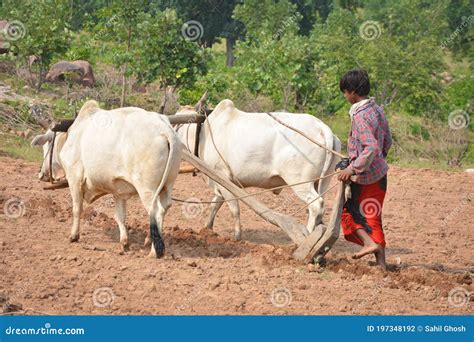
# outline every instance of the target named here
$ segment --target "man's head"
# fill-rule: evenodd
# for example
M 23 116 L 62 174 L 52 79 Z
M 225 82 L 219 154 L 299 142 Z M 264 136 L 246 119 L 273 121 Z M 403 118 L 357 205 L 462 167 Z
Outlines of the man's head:
M 354 69 L 347 72 L 340 80 L 339 84 L 341 92 L 343 92 L 347 100 L 352 104 L 356 103 L 366 98 L 370 91 L 370 83 L 368 75 L 366 71 L 361 69 Z

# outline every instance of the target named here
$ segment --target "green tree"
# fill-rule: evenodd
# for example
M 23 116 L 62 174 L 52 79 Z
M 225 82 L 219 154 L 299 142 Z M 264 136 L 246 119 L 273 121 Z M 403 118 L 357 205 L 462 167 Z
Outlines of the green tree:
M 158 80 L 162 89 L 170 86 L 174 89 L 184 86 L 191 87 L 196 80 L 197 76 L 206 72 L 205 56 L 205 52 L 196 44 L 184 38 L 181 33 L 182 22 L 177 16 L 175 10 L 166 10 L 153 15 L 146 13 L 140 13 L 137 26 L 138 34 L 136 45 L 134 46 L 133 57 L 131 65 L 131 72 L 137 76 L 138 80 L 146 84 Z
M 303 35 L 309 35 L 316 21 L 320 21 L 324 22 L 328 16 L 332 9 L 333 5 L 333 0 L 291 0 L 291 2 L 297 6 L 297 11 L 301 14 L 302 18 L 299 25 L 300 26 L 299 33 Z
M 397 105 L 413 114 L 432 113 L 436 111 L 443 95 L 440 81 L 433 75 L 443 70 L 443 53 L 439 46 L 446 28 L 445 3 L 439 2 L 432 4 L 422 0 L 402 0 L 398 2 L 388 2 L 379 4 L 375 7 L 367 6 L 360 17 L 354 12 L 340 8 L 333 11 L 324 24 L 316 25 L 311 37 L 312 44 L 319 53 L 319 64 L 325 68 L 320 81 L 319 96 L 325 100 L 330 111 L 335 111 L 345 104 L 338 91 L 338 81 L 344 72 L 351 68 L 360 67 L 366 69 L 371 76 L 373 92 L 379 102 L 385 105 Z
M 473 50 L 472 42 L 474 34 L 472 28 L 468 27 L 473 24 L 474 4 L 471 0 L 451 0 L 447 8 L 447 12 L 450 34 L 457 32 L 451 43 L 448 47 L 453 51 L 460 54 L 460 56 L 466 56 L 469 52 Z
M 62 53 L 68 49 L 70 32 L 68 23 L 69 13 L 69 4 L 68 0 L 43 0 L 39 1 L 25 0 L 7 0 L 3 2 L 0 15 L 11 23 L 10 29 L 5 38 L 11 46 L 10 49 L 20 59 L 26 64 L 29 56 L 35 55 L 39 57 L 38 62 L 39 74 L 36 86 L 38 91 L 40 90 L 46 73 L 54 55 Z
M 277 2 L 270 0 L 259 1 L 255 0 L 246 0 L 235 8 L 234 17 L 244 23 L 246 31 L 245 40 L 238 44 L 236 52 L 237 56 L 238 79 L 256 95 L 261 94 L 270 96 L 274 102 L 286 109 L 293 108 L 301 109 L 308 101 L 314 91 L 313 72 L 313 54 L 308 43 L 308 38 L 298 34 L 301 16 L 295 5 L 286 0 Z
M 227 0 L 223 1 L 207 0 L 159 0 L 158 2 L 160 9 L 174 8 L 184 23 L 193 20 L 199 22 L 199 39 L 197 40 L 203 47 L 211 47 L 220 38 L 226 38 L 226 66 L 232 66 L 234 62 L 234 56 L 233 51 L 236 41 L 241 38 L 243 31 L 243 25 L 232 17 L 233 11 L 239 0 Z
M 101 9 L 98 14 L 100 20 L 96 27 L 97 34 L 96 38 L 99 42 L 103 40 L 108 40 L 114 43 L 109 47 L 114 49 L 113 54 L 113 63 L 122 72 L 122 89 L 121 93 L 120 106 L 123 107 L 125 103 L 127 79 L 131 75 L 131 71 L 129 65 L 133 58 L 133 54 L 132 50 L 138 39 L 139 32 L 136 30 L 139 23 L 139 19 L 144 8 L 148 8 L 149 2 L 145 0 L 117 0 L 110 5 Z

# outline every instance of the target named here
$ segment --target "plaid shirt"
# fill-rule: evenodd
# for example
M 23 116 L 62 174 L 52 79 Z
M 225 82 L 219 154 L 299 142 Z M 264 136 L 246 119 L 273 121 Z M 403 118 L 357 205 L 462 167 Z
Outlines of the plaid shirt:
M 356 183 L 363 184 L 371 184 L 377 182 L 387 174 L 388 169 L 388 165 L 385 160 L 392 143 L 392 139 L 389 127 L 382 108 L 371 99 L 356 109 L 352 116 L 352 125 L 348 140 L 348 152 L 350 163 L 348 167 L 356 176 Z

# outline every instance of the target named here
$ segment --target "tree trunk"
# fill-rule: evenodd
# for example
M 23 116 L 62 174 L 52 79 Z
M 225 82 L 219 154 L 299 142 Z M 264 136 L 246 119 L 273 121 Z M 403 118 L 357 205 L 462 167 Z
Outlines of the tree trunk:
M 69 89 L 69 83 L 66 84 L 65 100 L 66 102 L 68 101 Z
M 122 76 L 122 86 L 120 102 L 120 107 L 124 107 L 126 92 L 126 75 L 125 75 L 127 68 L 127 63 L 124 68 L 124 70 Z
M 127 79 L 126 74 L 128 66 L 128 62 L 126 63 L 125 63 L 123 72 L 122 77 L 122 89 L 120 103 L 120 107 L 124 107 L 125 102 L 126 92 Z M 131 35 L 132 31 L 130 25 L 128 28 L 127 47 L 127 54 L 129 53 L 131 44 Z
M 32 66 L 29 62 L 28 57 L 26 60 L 28 67 L 29 79 L 28 81 L 29 85 L 33 87 L 35 84 L 34 78 L 32 72 Z M 18 63 L 15 64 L 17 71 L 18 73 Z
M 233 48 L 235 44 L 235 38 L 231 37 L 227 37 L 229 38 L 226 38 L 226 66 L 229 67 L 233 67 L 234 63 L 234 59 Z
M 40 62 L 39 70 L 38 81 L 36 89 L 39 92 L 41 89 L 43 83 L 44 77 L 44 66 L 43 62 Z

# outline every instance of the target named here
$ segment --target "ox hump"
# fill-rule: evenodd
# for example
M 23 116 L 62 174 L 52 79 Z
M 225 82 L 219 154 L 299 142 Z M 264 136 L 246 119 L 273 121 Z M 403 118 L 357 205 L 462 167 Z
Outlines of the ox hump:
M 228 115 L 232 115 L 236 114 L 237 110 L 234 104 L 231 100 L 227 99 L 220 101 L 219 103 L 215 108 L 213 111 L 213 116 L 216 116 L 222 114 Z
M 223 99 L 216 107 L 215 110 L 236 109 L 234 104 L 231 100 L 227 99 Z
M 85 117 L 89 116 L 99 110 L 100 108 L 98 104 L 95 100 L 89 100 L 84 103 L 79 112 L 78 117 Z

